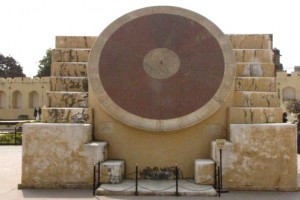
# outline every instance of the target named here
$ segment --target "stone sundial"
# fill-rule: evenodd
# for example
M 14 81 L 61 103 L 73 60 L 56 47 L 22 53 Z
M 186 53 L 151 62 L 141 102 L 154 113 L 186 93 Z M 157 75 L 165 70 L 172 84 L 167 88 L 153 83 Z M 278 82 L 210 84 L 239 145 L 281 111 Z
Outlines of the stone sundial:
M 101 106 L 111 115 L 125 124 L 141 129 L 153 131 L 164 131 L 181 129 L 198 123 L 210 116 L 221 107 L 231 91 L 235 72 L 235 60 L 233 51 L 226 37 L 214 24 L 204 17 L 191 11 L 175 7 L 160 6 L 140 9 L 129 13 L 121 17 L 108 26 L 98 37 L 91 51 L 88 66 L 88 75 L 91 86 Z

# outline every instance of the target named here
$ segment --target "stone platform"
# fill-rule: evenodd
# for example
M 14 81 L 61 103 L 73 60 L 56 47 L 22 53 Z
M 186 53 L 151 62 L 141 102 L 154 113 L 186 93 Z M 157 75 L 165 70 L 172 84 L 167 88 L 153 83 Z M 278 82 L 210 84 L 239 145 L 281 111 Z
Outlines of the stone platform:
M 138 180 L 138 196 L 176 196 L 176 184 L 175 180 Z M 201 185 L 195 184 L 193 180 L 182 180 L 182 179 L 178 181 L 178 196 L 198 196 L 213 197 L 217 196 L 217 192 L 212 186 L 206 185 Z M 103 184 L 97 189 L 96 194 L 98 196 L 135 196 L 135 180 L 126 180 L 119 184 Z

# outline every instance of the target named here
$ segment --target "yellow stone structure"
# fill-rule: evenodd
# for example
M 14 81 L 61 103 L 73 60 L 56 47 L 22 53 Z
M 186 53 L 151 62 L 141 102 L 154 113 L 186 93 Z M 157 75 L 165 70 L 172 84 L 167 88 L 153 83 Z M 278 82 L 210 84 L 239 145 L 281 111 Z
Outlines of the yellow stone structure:
M 101 162 L 102 178 L 109 183 L 115 183 L 117 177 L 119 181 L 134 178 L 131 174 L 138 163 L 141 178 L 148 170 L 163 169 L 171 169 L 177 164 L 183 178 L 193 178 L 198 185 L 209 177 L 214 177 L 213 164 L 218 164 L 220 156 L 214 140 L 219 139 L 227 139 L 223 152 L 224 166 L 224 188 L 244 190 L 272 190 L 293 191 L 298 190 L 297 179 L 296 126 L 282 123 L 282 110 L 278 96 L 273 49 L 273 37 L 269 34 L 235 34 L 225 35 L 211 22 L 199 15 L 179 8 L 169 7 L 156 7 L 142 9 L 125 15 L 113 23 L 97 37 L 79 36 L 56 36 L 56 47 L 53 51 L 52 69 L 50 81 L 50 90 L 47 94 L 49 99 L 48 107 L 43 108 L 42 123 L 24 125 L 22 172 L 21 188 L 89 187 L 92 183 L 93 163 Z M 170 15 L 174 13 L 192 19 L 207 28 L 221 45 L 226 53 L 222 54 L 227 60 L 220 90 L 203 108 L 200 112 L 196 111 L 187 117 L 165 120 L 152 120 L 127 113 L 109 98 L 98 79 L 96 65 L 102 58 L 99 53 L 113 32 L 131 20 L 146 16 L 148 12 L 155 13 L 165 12 Z M 56 148 L 46 152 L 46 146 L 51 144 Z M 43 128 L 43 135 L 38 136 L 37 132 Z M 62 171 L 68 174 L 62 176 Z
M 25 77 L 19 77 L 15 78 L 0 78 L 0 120 L 15 120 L 22 116 L 29 119 L 34 119 L 34 108 L 48 106 L 48 100 L 47 93 L 50 89 L 50 81 L 49 77 L 38 78 L 38 77 L 33 78 Z
M 280 102 L 283 106 L 284 104 L 284 102 L 293 99 L 300 99 L 300 67 L 296 67 L 298 66 L 294 67 L 294 71 L 290 73 L 288 73 L 284 71 L 276 72 L 277 78 L 277 85 L 278 91 L 280 98 Z

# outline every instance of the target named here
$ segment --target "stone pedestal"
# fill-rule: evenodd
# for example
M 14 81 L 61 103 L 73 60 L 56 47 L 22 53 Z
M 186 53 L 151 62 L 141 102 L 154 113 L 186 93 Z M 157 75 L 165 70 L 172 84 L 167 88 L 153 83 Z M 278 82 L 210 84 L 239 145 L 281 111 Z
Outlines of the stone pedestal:
M 125 161 L 121 160 L 108 160 L 100 164 L 100 182 L 103 183 L 111 183 L 115 184 L 120 183 L 123 181 L 125 170 Z
M 195 183 L 203 185 L 210 185 L 214 184 L 214 171 L 215 163 L 213 160 L 209 159 L 199 159 L 195 160 Z

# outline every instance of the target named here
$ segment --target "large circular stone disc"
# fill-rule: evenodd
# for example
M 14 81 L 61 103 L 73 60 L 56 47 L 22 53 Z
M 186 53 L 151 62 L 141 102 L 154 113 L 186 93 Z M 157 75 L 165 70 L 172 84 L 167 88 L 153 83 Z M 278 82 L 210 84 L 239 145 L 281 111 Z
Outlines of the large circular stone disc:
M 93 46 L 88 64 L 89 80 L 96 97 L 104 109 L 117 119 L 129 125 L 147 130 L 158 131 L 174 130 L 190 126 L 203 120 L 210 116 L 222 105 L 229 94 L 234 79 L 235 61 L 232 49 L 225 35 L 211 22 L 199 14 L 181 8 L 161 6 L 163 7 L 150 7 L 134 11 L 123 16 L 107 27 L 100 35 Z

